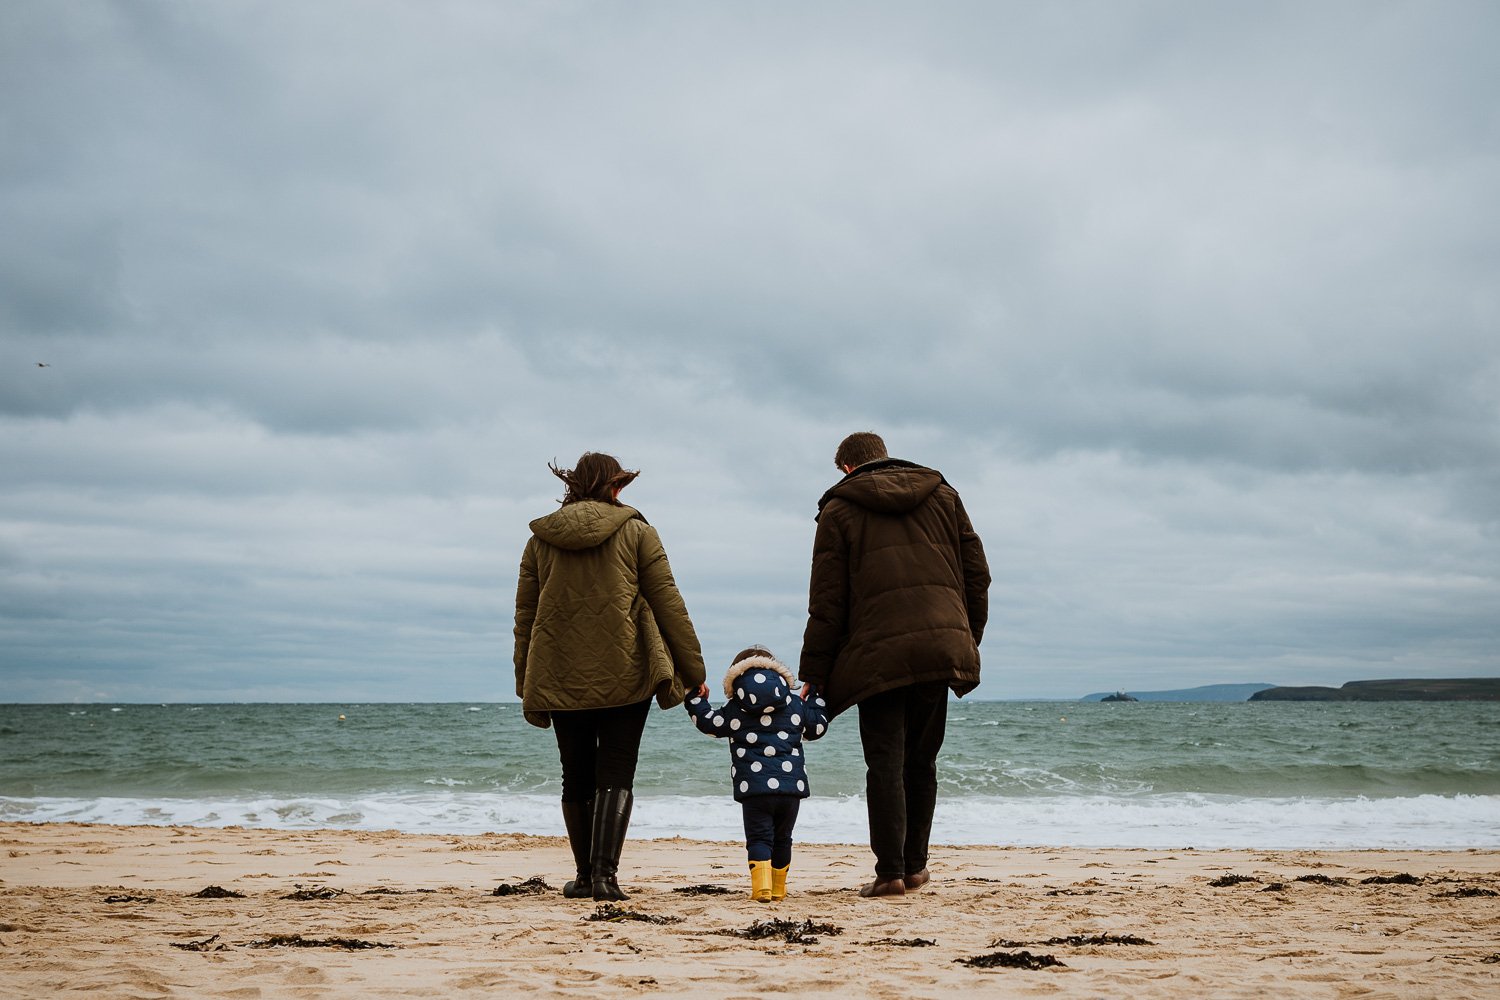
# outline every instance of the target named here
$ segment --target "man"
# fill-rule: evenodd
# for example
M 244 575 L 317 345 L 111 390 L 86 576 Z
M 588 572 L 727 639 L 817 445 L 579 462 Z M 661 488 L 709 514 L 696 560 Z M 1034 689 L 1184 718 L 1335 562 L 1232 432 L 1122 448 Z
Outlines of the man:
M 937 471 L 888 457 L 884 441 L 872 432 L 847 436 L 836 452 L 835 465 L 846 475 L 820 498 L 810 583 L 809 613 L 800 660 L 799 677 L 827 700 L 830 719 L 856 704 L 867 773 L 866 795 L 876 879 L 859 891 L 865 897 L 901 895 L 928 882 L 928 844 L 936 798 L 936 759 L 944 738 L 948 690 L 961 696 L 977 687 L 980 670 L 978 647 L 986 624 L 990 576 L 983 548 L 957 493 Z

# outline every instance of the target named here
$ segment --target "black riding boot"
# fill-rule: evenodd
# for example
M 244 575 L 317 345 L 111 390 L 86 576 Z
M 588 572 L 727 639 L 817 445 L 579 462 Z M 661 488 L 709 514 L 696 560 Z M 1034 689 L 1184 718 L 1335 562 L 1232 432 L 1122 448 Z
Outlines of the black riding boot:
M 629 822 L 633 801 L 632 789 L 608 788 L 597 789 L 594 801 L 592 836 L 591 880 L 592 898 L 597 901 L 618 901 L 629 898 L 620 888 L 617 881 L 618 865 Z
M 591 799 L 583 802 L 562 802 L 562 810 L 570 846 L 575 862 L 576 878 L 566 883 L 562 891 L 565 898 L 592 898 L 592 834 L 594 803 Z

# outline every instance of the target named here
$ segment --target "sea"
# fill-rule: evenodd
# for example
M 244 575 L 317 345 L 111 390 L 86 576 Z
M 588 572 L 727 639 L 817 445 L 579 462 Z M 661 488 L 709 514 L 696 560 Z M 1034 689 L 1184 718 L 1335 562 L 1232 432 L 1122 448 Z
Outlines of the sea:
M 1209 849 L 1500 848 L 1500 703 L 1213 703 L 983 702 L 951 701 L 933 835 L 934 843 L 1098 848 Z M 553 733 L 526 724 L 516 703 L 379 704 L 0 705 L 0 820 L 294 829 L 322 828 L 463 834 L 494 832 L 561 835 L 560 772 Z M 728 745 L 696 732 L 681 708 L 650 714 L 636 776 L 631 838 L 742 839 L 740 809 L 730 796 Z M 804 802 L 796 833 L 800 842 L 865 843 L 867 820 L 856 712 L 850 711 L 805 750 L 813 796 Z

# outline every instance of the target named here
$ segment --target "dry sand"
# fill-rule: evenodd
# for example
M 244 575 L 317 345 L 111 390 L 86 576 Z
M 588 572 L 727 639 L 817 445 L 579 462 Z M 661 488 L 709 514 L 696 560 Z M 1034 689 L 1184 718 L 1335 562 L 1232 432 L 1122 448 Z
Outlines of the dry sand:
M 395 997 L 438 996 L 953 997 L 962 994 L 1015 997 L 1500 997 L 1500 852 L 1085 850 L 942 847 L 933 852 L 934 883 L 899 900 L 863 900 L 855 892 L 871 866 L 863 845 L 798 845 L 786 901 L 770 905 L 749 901 L 741 844 L 680 840 L 628 841 L 622 867 L 627 911 L 673 921 L 595 920 L 596 904 L 545 895 L 492 894 L 536 876 L 559 888 L 570 872 L 570 855 L 560 839 L 510 835 L 444 836 L 357 832 L 0 824 L 0 994 L 9 997 Z M 959 959 L 1025 951 L 1063 963 L 1040 969 L 967 967 Z M 823 924 L 799 941 L 729 936 L 769 920 Z M 1412 875 L 1420 884 L 1359 884 L 1366 877 Z M 731 895 L 691 895 L 673 890 L 700 885 L 725 886 Z M 1054 940 L 1102 935 L 1151 943 L 1080 943 Z M 390 946 L 351 950 L 326 943 L 338 937 Z M 244 898 L 194 898 L 209 885 L 236 891 Z M 333 890 L 326 899 L 286 899 L 298 890 Z M 1303 875 L 1348 880 L 1348 885 L 1295 881 Z M 267 942 L 294 937 L 324 943 L 310 947 Z M 1213 886 L 1225 874 L 1259 881 Z

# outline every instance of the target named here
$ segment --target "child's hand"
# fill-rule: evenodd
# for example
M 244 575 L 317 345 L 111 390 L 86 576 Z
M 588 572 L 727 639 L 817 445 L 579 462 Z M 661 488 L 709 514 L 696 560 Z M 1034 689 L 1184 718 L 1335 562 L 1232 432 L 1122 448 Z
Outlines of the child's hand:
M 709 694 L 709 685 L 705 682 L 695 691 L 691 693 L 700 698 L 707 698 Z

